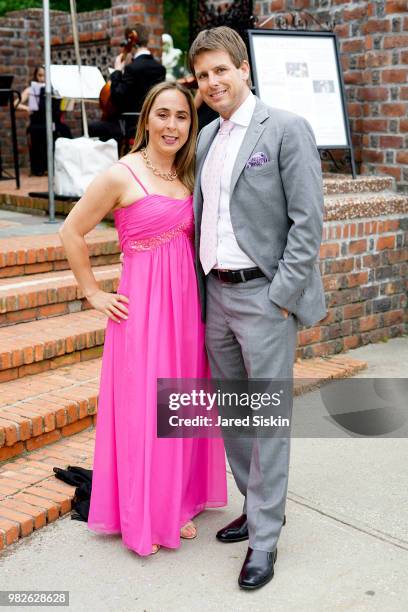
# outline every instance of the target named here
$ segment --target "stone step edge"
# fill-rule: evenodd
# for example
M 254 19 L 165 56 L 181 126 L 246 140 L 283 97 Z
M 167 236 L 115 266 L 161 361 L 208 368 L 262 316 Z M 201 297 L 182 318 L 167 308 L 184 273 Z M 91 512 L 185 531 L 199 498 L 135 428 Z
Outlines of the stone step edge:
M 47 392 L 0 408 L 0 464 L 15 457 L 53 443 L 60 439 L 74 434 L 95 424 L 97 411 L 99 374 L 77 384 L 70 384 Z M 319 358 L 297 361 L 294 368 L 294 392 L 296 396 L 315 389 L 330 380 L 349 377 L 366 368 L 368 363 L 345 357 Z M 65 396 L 65 400 L 56 404 L 58 394 Z M 75 379 L 75 365 L 71 371 L 71 379 Z M 37 405 L 44 403 L 44 408 Z
M 347 196 L 330 196 L 325 199 L 324 217 L 324 221 L 340 221 L 361 218 L 370 218 L 383 215 L 404 214 L 408 212 L 408 197 L 403 195 L 391 193 L 380 194 L 357 194 L 351 197 Z
M 365 193 L 370 192 L 377 193 L 386 190 L 393 190 L 395 183 L 393 177 L 379 176 L 368 176 L 358 175 L 355 180 L 350 176 L 345 177 L 340 175 L 331 176 L 329 173 L 323 175 L 323 189 L 324 195 L 347 194 Z
M 88 309 L 83 311 L 24 323 L 18 323 L 13 326 L 0 327 L 0 338 L 5 339 L 12 331 L 18 338 L 22 335 L 29 336 L 34 333 L 35 329 L 40 329 L 47 325 L 47 331 L 39 340 L 38 335 L 32 340 L 24 340 L 19 343 L 19 348 L 0 351 L 0 382 L 5 382 L 33 374 L 79 361 L 94 358 L 92 349 L 102 346 L 104 342 L 107 317 L 92 309 Z M 62 336 L 55 331 L 57 324 L 60 329 L 68 330 Z
M 60 440 L 44 448 L 0 466 L 0 550 L 9 546 L 68 513 L 71 509 L 75 488 L 55 478 L 52 467 L 58 467 L 66 469 L 70 464 L 92 469 L 92 463 L 95 429 L 80 432 L 66 440 Z M 316 386 L 331 379 L 348 377 L 367 367 L 368 363 L 345 356 L 339 357 L 321 358 L 295 363 L 295 369 L 304 376 L 313 379 Z M 6 491 L 5 479 L 9 481 L 8 492 L 1 494 L 1 488 Z
M 46 234 L 44 235 L 36 235 L 22 236 L 7 238 L 0 238 L 0 268 L 65 261 L 66 257 L 64 249 L 59 238 L 58 234 Z M 102 255 L 110 255 L 120 253 L 119 244 L 116 229 L 111 229 L 93 230 L 85 238 L 89 251 L 91 257 L 96 257 Z
M 47 199 L 45 198 L 32 197 L 27 195 L 20 195 L 9 193 L 0 193 L 0 209 L 17 212 L 25 212 L 41 216 L 48 216 L 49 203 Z M 55 199 L 55 214 L 63 216 L 67 216 L 78 201 L 78 198 L 70 200 Z M 113 213 L 108 213 L 104 219 L 113 220 Z
M 36 282 L 36 274 L 25 277 L 15 277 L 15 285 L 12 290 L 8 290 L 8 286 L 4 285 L 0 292 L 0 327 L 38 319 L 66 314 L 82 310 L 87 303 L 83 294 L 71 272 L 60 273 L 67 278 L 61 280 L 59 276 L 47 278 L 47 272 Z M 103 266 L 94 268 L 94 275 L 101 289 L 108 292 L 115 292 L 120 278 L 120 266 L 115 264 L 110 266 Z M 61 307 L 65 304 L 65 310 Z M 21 282 L 21 287 L 17 286 Z M 90 308 L 89 304 L 85 307 Z

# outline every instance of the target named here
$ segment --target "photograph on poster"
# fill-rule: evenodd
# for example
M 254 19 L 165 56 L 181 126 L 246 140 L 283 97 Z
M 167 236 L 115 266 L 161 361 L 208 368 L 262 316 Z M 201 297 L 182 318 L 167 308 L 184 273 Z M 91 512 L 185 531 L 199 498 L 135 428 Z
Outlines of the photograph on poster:
M 284 33 L 273 31 L 249 31 L 250 39 L 251 61 L 256 93 L 268 105 L 293 112 L 306 118 L 313 127 L 318 147 L 348 147 L 348 142 L 345 115 L 335 37 L 334 34 L 317 35 L 296 32 Z

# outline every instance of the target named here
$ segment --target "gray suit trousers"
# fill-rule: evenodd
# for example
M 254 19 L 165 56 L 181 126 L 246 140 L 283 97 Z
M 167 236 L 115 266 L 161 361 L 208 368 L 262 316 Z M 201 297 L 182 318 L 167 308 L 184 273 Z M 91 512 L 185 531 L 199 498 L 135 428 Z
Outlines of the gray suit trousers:
M 265 277 L 237 284 L 223 283 L 210 274 L 206 279 L 207 295 L 206 342 L 212 374 L 215 378 L 235 379 L 258 378 L 268 379 L 281 378 L 292 378 L 296 346 L 297 320 L 292 314 L 286 319 L 278 306 L 273 303 L 268 296 L 270 281 Z M 245 496 L 244 511 L 248 516 L 249 546 L 254 549 L 272 552 L 276 547 L 283 521 L 287 492 L 290 446 L 290 437 L 224 439 L 229 463 L 239 490 Z

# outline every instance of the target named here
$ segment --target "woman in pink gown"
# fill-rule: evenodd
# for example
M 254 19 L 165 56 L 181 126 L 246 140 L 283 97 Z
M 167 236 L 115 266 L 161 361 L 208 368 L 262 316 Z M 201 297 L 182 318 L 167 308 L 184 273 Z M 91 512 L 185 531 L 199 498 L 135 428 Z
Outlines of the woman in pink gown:
M 121 533 L 124 545 L 141 555 L 148 555 L 157 551 L 159 547 L 178 548 L 181 537 L 192 539 L 197 533 L 191 519 L 206 508 L 226 505 L 226 480 L 224 450 L 221 439 L 157 438 L 156 430 L 157 378 L 205 378 L 209 376 L 194 266 L 192 191 L 194 153 L 197 122 L 192 96 L 180 86 L 172 83 L 161 83 L 149 92 L 142 110 L 133 150 L 104 175 L 95 179 L 68 217 L 60 233 L 74 274 L 92 306 L 109 316 L 102 364 L 91 497 L 88 527 L 98 533 Z M 124 255 L 122 273 L 117 295 L 100 291 L 93 276 L 83 236 L 102 219 L 109 210 L 113 211 L 122 251 Z

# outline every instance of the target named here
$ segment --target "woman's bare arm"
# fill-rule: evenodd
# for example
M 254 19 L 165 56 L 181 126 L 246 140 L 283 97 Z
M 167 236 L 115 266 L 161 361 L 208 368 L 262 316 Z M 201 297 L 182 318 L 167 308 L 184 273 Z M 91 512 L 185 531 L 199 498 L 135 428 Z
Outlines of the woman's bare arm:
M 29 98 L 30 91 L 30 87 L 26 87 L 22 92 L 20 101 L 16 100 L 15 101 L 14 105 L 16 109 L 16 110 L 21 111 L 30 112 L 29 106 L 27 105 Z
M 93 307 L 107 315 L 116 322 L 127 318 L 128 310 L 125 304 L 130 302 L 126 296 L 105 292 L 99 289 L 91 267 L 88 250 L 84 236 L 96 226 L 121 200 L 121 196 L 124 190 L 124 177 L 122 169 L 117 166 L 112 166 L 109 170 L 95 178 L 89 186 L 85 194 L 77 203 L 69 214 L 59 232 L 70 266 L 85 296 Z

